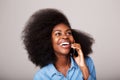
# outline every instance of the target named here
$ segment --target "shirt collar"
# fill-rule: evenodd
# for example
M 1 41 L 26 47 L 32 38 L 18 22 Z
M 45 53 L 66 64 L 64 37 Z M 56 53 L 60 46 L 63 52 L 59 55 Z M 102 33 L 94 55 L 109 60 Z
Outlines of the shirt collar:
M 70 69 L 75 68 L 76 69 L 78 67 L 75 61 L 74 61 L 73 57 L 69 57 L 71 58 L 71 66 L 69 70 L 72 70 Z
M 49 74 L 51 78 L 55 75 L 63 75 L 58 71 L 57 70 L 53 64 L 49 64 L 49 67 L 48 67 L 50 71 L 50 74 Z M 78 67 L 73 58 L 71 57 L 70 56 L 71 60 L 71 66 L 69 70 L 72 70 L 74 67 L 76 69 Z

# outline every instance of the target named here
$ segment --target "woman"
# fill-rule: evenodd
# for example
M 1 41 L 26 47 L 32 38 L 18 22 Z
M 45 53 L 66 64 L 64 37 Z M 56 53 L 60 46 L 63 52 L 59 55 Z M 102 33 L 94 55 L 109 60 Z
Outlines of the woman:
M 42 9 L 44 10 L 40 10 L 33 14 L 29 20 L 23 32 L 23 39 L 25 46 L 26 50 L 28 51 L 29 59 L 37 66 L 41 67 L 39 71 L 35 74 L 34 80 L 96 80 L 96 74 L 93 62 L 91 58 L 87 56 L 92 52 L 92 51 L 91 47 L 93 42 L 93 38 L 90 37 L 86 34 L 76 30 L 72 29 L 67 19 L 64 14 L 59 11 L 55 9 Z

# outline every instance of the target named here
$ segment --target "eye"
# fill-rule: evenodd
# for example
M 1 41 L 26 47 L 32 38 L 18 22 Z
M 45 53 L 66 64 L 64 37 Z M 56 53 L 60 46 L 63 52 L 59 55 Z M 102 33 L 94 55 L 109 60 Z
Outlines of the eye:
M 63 33 L 57 32 L 56 31 L 55 36 L 61 36 L 62 34 Z
M 67 31 L 66 35 L 72 35 L 72 32 L 71 31 Z

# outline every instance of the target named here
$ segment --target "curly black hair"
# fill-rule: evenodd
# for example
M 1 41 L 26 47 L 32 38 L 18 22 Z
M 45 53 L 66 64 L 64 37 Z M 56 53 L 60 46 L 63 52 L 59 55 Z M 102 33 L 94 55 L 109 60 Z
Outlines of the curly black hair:
M 84 32 L 76 29 L 72 29 L 72 34 L 75 40 L 75 42 L 80 44 L 81 46 L 82 52 L 83 50 L 84 57 L 87 57 L 91 52 L 92 54 L 92 47 L 91 49 L 93 42 L 94 44 L 94 39 L 92 38 L 90 34 Z
M 47 8 L 48 9 L 43 9 L 36 12 L 32 15 L 25 26 L 25 29 L 24 27 L 22 38 L 25 46 L 25 50 L 26 49 L 30 60 L 37 66 L 43 67 L 51 63 L 54 63 L 56 59 L 56 57 L 54 53 L 53 46 L 52 48 L 51 34 L 54 27 L 58 24 L 62 23 L 66 25 L 71 28 L 71 27 L 68 20 L 64 14 L 58 10 L 57 9 L 53 9 Z M 93 42 L 93 39 L 87 35 L 82 33 L 80 33 L 75 30 L 71 29 L 76 42 L 80 43 L 84 54 L 85 55 L 87 56 L 90 52 L 92 52 L 91 46 Z

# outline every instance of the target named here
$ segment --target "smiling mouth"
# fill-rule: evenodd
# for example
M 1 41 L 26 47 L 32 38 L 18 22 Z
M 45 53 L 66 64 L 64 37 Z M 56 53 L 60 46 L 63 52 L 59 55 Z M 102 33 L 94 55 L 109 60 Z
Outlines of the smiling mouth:
M 70 43 L 68 42 L 63 42 L 59 45 L 62 46 L 64 48 L 69 48 L 70 47 Z

